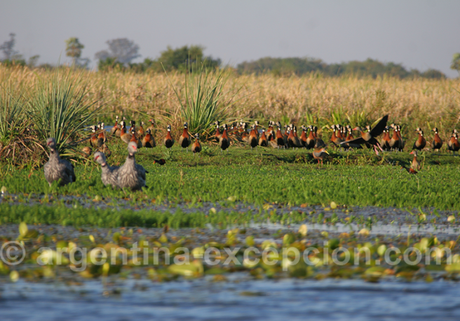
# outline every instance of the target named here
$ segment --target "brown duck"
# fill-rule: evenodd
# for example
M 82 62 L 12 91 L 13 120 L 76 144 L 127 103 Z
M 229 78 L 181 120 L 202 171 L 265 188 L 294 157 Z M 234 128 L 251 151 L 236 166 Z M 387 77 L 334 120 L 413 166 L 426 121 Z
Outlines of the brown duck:
M 376 126 L 368 131 L 364 131 L 359 127 L 354 128 L 353 130 L 359 130 L 361 133 L 361 137 L 356 138 L 352 140 L 348 140 L 340 144 L 347 143 L 351 148 L 354 145 L 360 145 L 364 144 L 373 146 L 375 152 L 378 156 L 378 148 L 383 151 L 379 143 L 376 138 L 378 136 L 383 132 L 387 123 L 388 119 L 388 115 L 385 115 L 377 124 Z

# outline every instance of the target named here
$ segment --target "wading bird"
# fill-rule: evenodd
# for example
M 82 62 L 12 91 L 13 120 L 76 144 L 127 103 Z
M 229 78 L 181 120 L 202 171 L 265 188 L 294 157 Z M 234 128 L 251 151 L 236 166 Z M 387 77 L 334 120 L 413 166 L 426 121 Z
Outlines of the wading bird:
M 60 158 L 59 154 L 56 148 L 56 143 L 55 138 L 48 138 L 46 143 L 50 151 L 49 161 L 44 165 L 44 174 L 46 179 L 50 186 L 55 181 L 59 181 L 59 185 L 62 186 L 76 181 L 76 178 L 73 165 L 68 161 Z
M 121 189 L 127 187 L 134 191 L 142 189 L 145 185 L 146 175 L 147 171 L 139 164 L 136 163 L 135 159 L 135 155 L 138 149 L 135 142 L 128 142 L 128 155 L 124 164 L 119 168 L 118 173 L 118 185 Z
M 94 155 L 94 161 L 95 161 L 101 165 L 101 179 L 103 184 L 107 186 L 108 185 L 112 186 L 114 188 L 119 188 L 118 181 L 118 173 L 119 167 L 117 166 L 109 166 L 106 161 L 106 157 L 104 153 L 100 152 L 96 152 Z

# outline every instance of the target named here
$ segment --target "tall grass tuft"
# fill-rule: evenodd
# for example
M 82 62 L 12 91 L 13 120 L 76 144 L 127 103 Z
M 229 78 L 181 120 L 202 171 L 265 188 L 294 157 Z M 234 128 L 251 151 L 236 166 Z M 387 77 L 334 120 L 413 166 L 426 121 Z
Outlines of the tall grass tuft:
M 59 151 L 67 149 L 77 140 L 86 135 L 85 130 L 91 122 L 96 116 L 101 106 L 95 108 L 96 100 L 87 100 L 88 90 L 83 81 L 84 77 L 77 70 L 68 68 L 70 69 L 57 69 L 52 77 L 42 78 L 39 77 L 35 90 L 31 98 L 28 102 L 28 114 L 34 125 L 34 130 L 39 141 L 45 142 L 48 137 L 55 137 Z
M 13 84 L 12 81 L 8 81 L 0 84 L 0 142 L 2 146 L 8 145 L 12 141 L 23 134 L 29 124 L 29 122 L 24 111 L 23 96 L 23 88 L 17 84 Z
M 183 95 L 179 89 L 173 88 L 181 108 L 180 113 L 183 121 L 187 121 L 190 132 L 205 135 L 209 134 L 213 128 L 213 124 L 217 121 L 225 122 L 229 120 L 231 116 L 230 108 L 234 103 L 234 95 L 230 95 L 230 97 L 224 98 L 224 87 L 229 75 L 223 70 L 214 70 L 210 71 L 202 64 L 197 70 L 185 74 L 185 83 L 183 89 Z

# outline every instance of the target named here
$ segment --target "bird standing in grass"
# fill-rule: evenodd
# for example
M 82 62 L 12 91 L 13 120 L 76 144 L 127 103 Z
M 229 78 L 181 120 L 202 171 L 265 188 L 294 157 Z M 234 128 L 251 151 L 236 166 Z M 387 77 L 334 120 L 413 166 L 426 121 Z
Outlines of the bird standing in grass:
M 47 145 L 50 150 L 50 155 L 49 160 L 44 166 L 44 174 L 46 179 L 50 186 L 55 181 L 59 181 L 59 185 L 62 186 L 76 181 L 76 177 L 74 171 L 74 167 L 69 161 L 61 159 L 58 152 L 56 148 L 56 142 L 54 138 L 48 138 Z
M 179 145 L 183 148 L 187 148 L 189 145 L 190 147 L 191 141 L 190 136 L 188 132 L 188 126 L 187 122 L 185 122 L 183 132 L 179 139 Z
M 142 139 L 142 146 L 147 148 L 151 148 L 156 147 L 156 143 L 154 138 L 152 134 L 151 133 L 151 129 L 149 128 L 147 128 L 145 136 Z
M 321 165 L 323 165 L 323 159 L 327 156 L 325 155 L 329 155 L 329 154 L 325 148 L 326 147 L 316 147 L 313 152 L 312 154 L 314 158 L 318 160 L 318 165 L 321 161 Z
M 415 171 L 419 171 L 421 169 L 421 165 L 417 158 L 418 155 L 417 150 L 413 150 L 410 154 L 414 155 L 414 157 L 411 164 L 410 168 L 414 170 Z
M 458 140 L 458 134 L 456 129 L 454 129 L 450 138 L 447 144 L 448 148 L 448 150 L 452 151 L 453 155 L 454 157 L 456 152 L 460 149 L 460 144 Z
M 135 158 L 138 148 L 136 142 L 129 142 L 128 147 L 128 155 L 124 164 L 119 168 L 118 173 L 118 185 L 121 189 L 127 187 L 134 191 L 142 189 L 145 185 L 147 171 L 139 164 L 136 163 Z
M 219 141 L 219 145 L 222 151 L 226 150 L 230 145 L 230 141 L 227 134 L 227 124 L 224 124 L 223 129 L 224 127 L 222 135 Z
M 117 114 L 115 123 L 114 125 L 111 129 L 111 134 L 114 135 L 115 135 L 119 137 L 120 135 L 121 127 L 118 122 L 119 117 Z
M 438 133 L 438 129 L 437 128 L 433 128 L 434 136 L 432 144 L 432 147 L 433 151 L 438 150 L 439 153 L 443 144 L 443 142 Z
M 107 186 L 107 185 L 111 185 L 114 188 L 119 188 L 118 181 L 118 175 L 119 167 L 117 166 L 109 166 L 106 161 L 106 157 L 104 153 L 102 152 L 96 152 L 94 155 L 94 161 L 95 161 L 101 165 L 101 179 L 103 184 Z
M 121 130 L 120 135 L 121 140 L 128 144 L 131 140 L 132 136 L 128 131 L 127 133 L 126 125 L 125 121 L 122 121 L 122 126 Z
M 248 141 L 251 148 L 252 149 L 257 146 L 258 146 L 258 136 L 256 132 L 256 125 L 252 125 L 251 130 L 249 134 L 249 139 Z
M 285 143 L 284 138 L 281 132 L 281 124 L 279 121 L 277 124 L 277 129 L 275 138 L 276 140 L 277 146 L 278 148 L 283 147 L 285 147 Z
M 359 127 L 354 128 L 353 130 L 359 130 L 361 133 L 361 137 L 356 138 L 352 140 L 348 140 L 340 144 L 347 144 L 351 147 L 358 145 L 366 144 L 368 146 L 373 146 L 376 155 L 378 155 L 378 148 L 383 151 L 379 143 L 376 138 L 378 136 L 382 133 L 386 126 L 388 119 L 388 115 L 385 115 L 377 124 L 374 128 L 367 130 L 369 131 L 364 131 Z
M 421 128 L 417 128 L 416 130 L 418 133 L 418 137 L 416 141 L 414 142 L 413 149 L 419 150 L 419 151 L 426 147 L 426 139 L 424 138 L 423 131 Z
M 90 138 L 90 143 L 91 147 L 96 148 L 97 146 L 98 139 L 98 135 L 96 134 L 97 126 L 91 126 L 92 132 L 92 134 Z
M 268 141 L 267 137 L 265 133 L 265 129 L 262 129 L 262 133 L 259 139 L 259 146 L 264 147 L 268 147 Z
M 192 151 L 194 154 L 194 156 L 196 152 L 197 153 L 201 152 L 202 149 L 201 144 L 199 140 L 199 135 L 197 132 L 195 135 L 195 141 L 192 146 Z
M 165 147 L 169 149 L 170 148 L 174 145 L 174 140 L 171 135 L 171 125 L 168 125 L 167 128 L 167 132 L 166 136 L 164 140 L 164 143 Z
M 107 139 L 104 129 L 104 123 L 101 123 L 99 128 L 100 130 L 100 131 L 97 138 L 97 146 L 99 146 L 100 141 L 102 145 L 104 143 L 108 140 Z

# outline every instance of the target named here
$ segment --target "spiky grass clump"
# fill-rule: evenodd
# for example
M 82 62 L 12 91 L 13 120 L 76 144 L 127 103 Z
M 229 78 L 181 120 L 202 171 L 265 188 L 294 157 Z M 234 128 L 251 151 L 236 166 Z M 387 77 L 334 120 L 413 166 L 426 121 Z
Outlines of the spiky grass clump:
M 28 102 L 28 114 L 34 125 L 34 131 L 36 132 L 38 140 L 44 142 L 49 137 L 55 137 L 58 148 L 61 151 L 85 135 L 84 131 L 94 119 L 99 108 L 94 108 L 96 101 L 86 99 L 88 92 L 87 87 L 84 83 L 79 71 L 72 69 L 57 69 L 54 74 L 50 79 L 39 78 L 33 94 Z M 77 72 L 77 76 L 72 74 Z
M 197 70 L 185 74 L 185 80 L 182 96 L 180 89 L 173 88 L 181 107 L 180 112 L 182 120 L 188 122 L 189 131 L 193 133 L 209 134 L 214 127 L 213 124 L 217 121 L 228 121 L 231 116 L 230 108 L 234 103 L 234 95 L 224 99 L 225 92 L 224 87 L 229 75 L 223 70 L 215 70 L 211 71 L 207 69 L 202 64 Z

